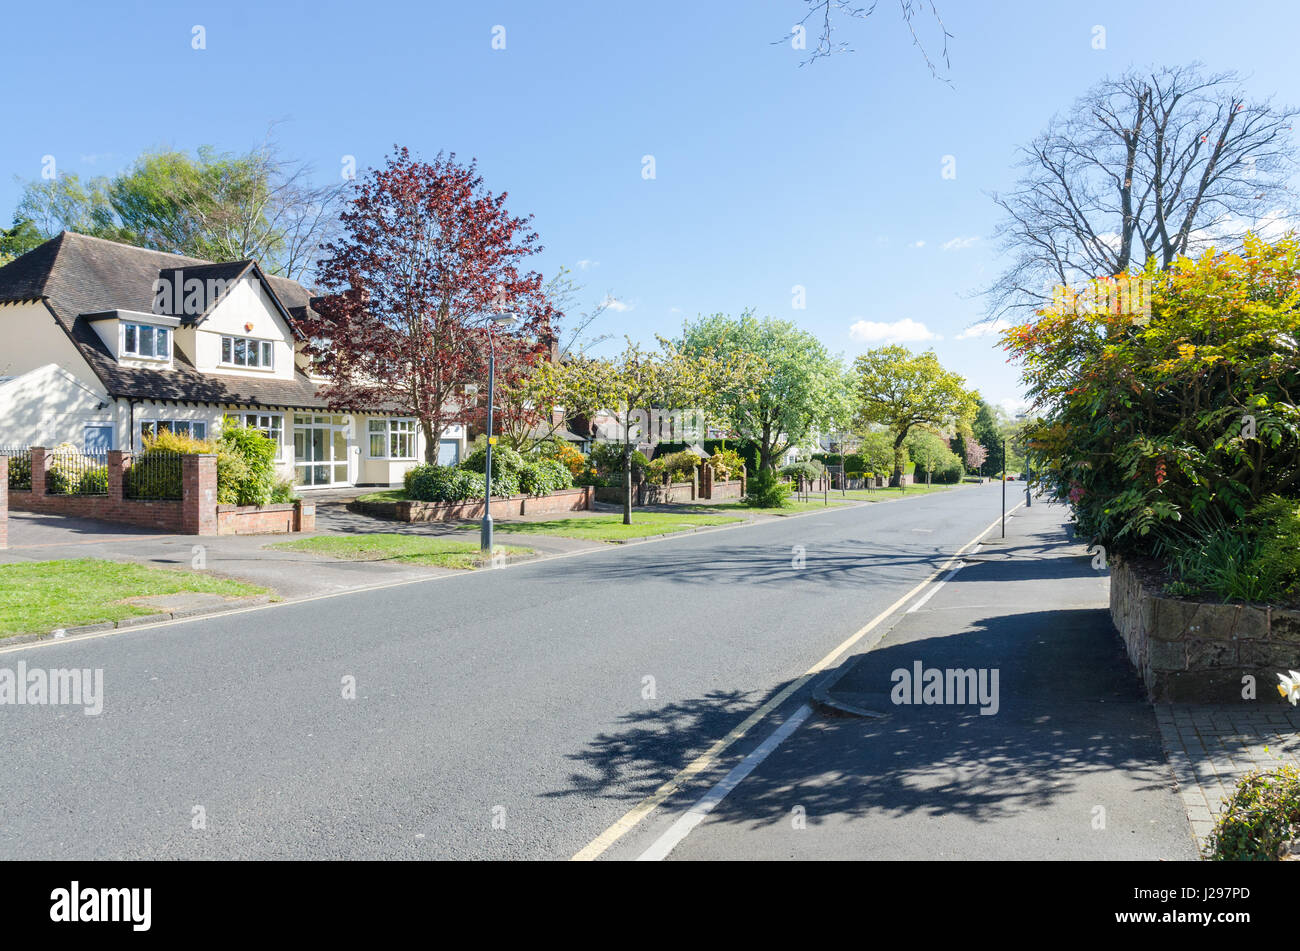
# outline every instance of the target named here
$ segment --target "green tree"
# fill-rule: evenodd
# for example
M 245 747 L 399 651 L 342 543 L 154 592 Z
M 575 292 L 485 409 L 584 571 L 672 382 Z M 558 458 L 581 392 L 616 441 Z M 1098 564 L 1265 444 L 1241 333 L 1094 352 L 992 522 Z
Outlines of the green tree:
M 917 426 L 941 427 L 968 422 L 975 413 L 978 395 L 966 389 L 964 377 L 943 368 L 933 350 L 918 355 L 899 345 L 892 345 L 869 351 L 856 359 L 854 365 L 859 403 L 858 410 L 858 425 L 881 424 L 887 428 L 893 440 L 894 461 L 891 485 L 900 485 L 905 465 L 905 443 L 910 432 Z
M 908 455 L 917 465 L 918 469 L 924 469 L 926 476 L 926 483 L 931 485 L 933 473 L 937 470 L 943 471 L 961 463 L 949 447 L 948 441 L 932 430 L 925 428 L 917 428 L 910 433 L 905 444 Z
M 752 362 L 733 359 L 723 360 L 712 354 L 698 356 L 684 352 L 672 342 L 659 337 L 659 350 L 648 350 L 628 339 L 624 352 L 615 358 L 592 358 L 580 355 L 564 363 L 544 363 L 537 368 L 539 398 L 563 405 L 567 411 L 589 415 L 600 409 L 617 413 L 623 453 L 624 524 L 631 524 L 633 452 L 636 438 L 644 434 L 641 421 L 654 412 L 698 407 L 715 402 L 719 391 L 736 391 L 753 366 Z
M 208 260 L 229 261 L 256 258 L 267 271 L 298 279 L 314 266 L 319 248 L 335 231 L 343 186 L 311 185 L 309 166 L 284 160 L 270 144 L 242 154 L 222 153 L 204 146 L 194 154 L 173 150 L 142 153 L 128 170 L 110 179 L 100 177 L 84 182 L 74 173 L 26 184 L 15 218 L 31 219 L 44 239 L 68 230 L 135 245 Z
M 1003 452 L 1003 441 L 1006 421 L 1001 418 L 1000 410 L 980 399 L 978 403 L 974 419 L 971 426 L 974 439 L 988 451 L 983 469 L 985 473 L 994 474 L 1003 471 L 1005 463 Z
M 680 346 L 686 354 L 702 357 L 712 355 L 725 361 L 745 358 L 761 361 L 763 372 L 735 378 L 732 386 L 717 391 L 716 410 L 740 435 L 758 443 L 760 467 L 770 473 L 783 452 L 805 440 L 814 427 L 825 431 L 847 422 L 851 412 L 850 387 L 839 358 L 831 355 L 815 336 L 796 327 L 793 323 L 768 317 L 760 320 L 748 309 L 736 319 L 719 313 L 685 326 Z
M 7 230 L 0 229 L 0 266 L 24 254 L 36 247 L 44 240 L 33 222 L 27 219 L 18 219 L 13 227 Z

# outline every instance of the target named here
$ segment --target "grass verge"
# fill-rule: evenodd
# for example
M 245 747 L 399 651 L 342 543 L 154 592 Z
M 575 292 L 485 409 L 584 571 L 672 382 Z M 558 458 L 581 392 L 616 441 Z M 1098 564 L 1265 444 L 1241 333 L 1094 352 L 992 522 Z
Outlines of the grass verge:
M 349 561 L 390 561 L 415 565 L 428 565 L 456 569 L 473 569 L 485 565 L 489 560 L 483 556 L 478 543 L 397 533 L 368 533 L 343 535 L 323 535 L 268 545 L 269 549 L 307 552 Z M 507 554 L 532 554 L 532 549 L 509 546 L 495 546 Z
M 632 525 L 623 525 L 621 514 L 605 514 L 583 517 L 558 519 L 545 521 L 496 523 L 496 533 L 549 535 L 596 541 L 619 541 L 738 522 L 744 520 L 733 516 L 700 514 L 693 512 L 685 514 L 633 511 Z
M 270 589 L 212 575 L 95 559 L 80 559 L 38 562 L 12 562 L 0 565 L 0 638 L 19 633 L 34 633 L 158 613 L 157 609 L 124 603 L 129 598 L 187 593 L 209 593 L 230 596 L 267 595 Z

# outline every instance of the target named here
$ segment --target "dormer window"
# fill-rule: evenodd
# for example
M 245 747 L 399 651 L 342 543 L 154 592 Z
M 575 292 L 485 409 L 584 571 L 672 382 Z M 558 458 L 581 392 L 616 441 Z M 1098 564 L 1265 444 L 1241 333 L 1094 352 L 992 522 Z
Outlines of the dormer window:
M 132 322 L 122 322 L 122 338 L 121 355 L 129 357 L 144 359 L 169 361 L 171 357 L 171 334 L 168 328 Z
M 221 339 L 221 364 L 228 366 L 247 367 L 267 369 L 273 369 L 273 342 L 242 337 L 224 336 Z

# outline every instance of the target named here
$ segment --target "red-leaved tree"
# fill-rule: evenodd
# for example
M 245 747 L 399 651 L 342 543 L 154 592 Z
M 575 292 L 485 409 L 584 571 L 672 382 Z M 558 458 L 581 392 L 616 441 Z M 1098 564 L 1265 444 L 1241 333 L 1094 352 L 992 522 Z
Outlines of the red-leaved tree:
M 512 217 L 505 208 L 506 193 L 494 195 L 485 189 L 475 163 L 458 164 L 454 153 L 427 163 L 412 159 L 407 149 L 399 146 L 381 169 L 373 169 L 357 182 L 351 202 L 341 216 L 343 236 L 328 245 L 317 275 L 326 295 L 312 303 L 318 316 L 304 321 L 317 371 L 329 379 L 320 392 L 335 408 L 383 410 L 417 418 L 424 434 L 426 461 L 436 462 L 440 437 L 448 427 L 470 421 L 477 409 L 464 395 L 464 385 L 485 380 L 488 353 L 487 316 L 513 310 L 524 321 L 510 333 L 528 341 L 548 336 L 553 312 L 543 293 L 540 273 L 522 270 L 524 259 L 542 250 L 528 218 Z M 504 336 L 497 331 L 498 356 Z

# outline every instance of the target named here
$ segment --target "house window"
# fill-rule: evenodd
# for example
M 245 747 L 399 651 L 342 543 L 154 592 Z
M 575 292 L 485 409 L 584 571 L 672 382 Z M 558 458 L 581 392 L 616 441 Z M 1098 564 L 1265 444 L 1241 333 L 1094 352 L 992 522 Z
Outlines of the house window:
M 260 431 L 279 446 L 283 445 L 283 418 L 281 414 L 263 414 L 249 413 L 243 415 L 242 420 L 246 426 Z
M 224 336 L 221 339 L 221 361 L 223 365 L 272 369 L 273 365 L 273 342 L 242 337 Z
M 159 432 L 166 431 L 202 440 L 206 439 L 206 423 L 202 421 L 178 420 L 143 420 L 140 425 L 142 439 L 156 436 Z
M 415 458 L 416 446 L 415 420 L 411 419 L 371 419 L 368 424 L 369 448 L 369 457 L 405 460 Z
M 135 323 L 123 323 L 122 355 L 140 358 L 169 360 L 171 356 L 171 334 L 167 328 Z

